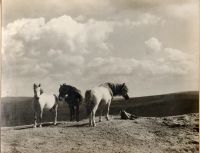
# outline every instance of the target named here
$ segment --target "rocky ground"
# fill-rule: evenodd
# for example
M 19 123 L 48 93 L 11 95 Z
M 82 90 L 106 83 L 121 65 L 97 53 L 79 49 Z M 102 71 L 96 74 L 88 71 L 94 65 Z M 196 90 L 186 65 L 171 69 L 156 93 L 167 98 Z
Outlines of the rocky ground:
M 40 128 L 32 128 L 32 125 L 28 126 L 13 127 L 7 128 L 5 127 L 1 128 L 1 153 L 33 153 L 38 152 L 45 153 L 43 152 L 54 153 L 90 153 L 94 152 L 103 153 L 109 152 L 110 153 L 152 153 L 180 153 L 189 152 L 193 153 L 198 152 L 199 148 L 199 114 L 195 113 L 196 114 L 191 114 L 167 117 L 140 117 L 134 120 L 121 120 L 119 116 L 112 116 L 111 121 L 102 120 L 104 122 L 98 122 L 96 127 L 88 127 L 88 120 L 83 120 L 78 123 L 74 122 L 60 122 L 55 126 L 47 124 Z

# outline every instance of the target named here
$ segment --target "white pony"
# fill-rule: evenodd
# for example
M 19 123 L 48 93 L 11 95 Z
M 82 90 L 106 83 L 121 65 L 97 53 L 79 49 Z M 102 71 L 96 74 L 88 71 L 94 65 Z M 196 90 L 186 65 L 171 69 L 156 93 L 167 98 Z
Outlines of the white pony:
M 33 87 L 34 93 L 33 101 L 34 117 L 35 118 L 34 127 L 37 127 L 37 119 L 39 115 L 40 124 L 39 122 L 39 127 L 42 127 L 42 124 L 41 126 L 43 112 L 45 109 L 50 111 L 53 112 L 55 118 L 54 123 L 55 126 L 57 122 L 57 113 L 58 103 L 58 99 L 56 95 L 51 95 L 43 93 L 43 90 L 41 88 L 41 84 L 37 85 L 34 83 Z
M 107 110 L 106 119 L 109 120 L 109 112 L 111 101 L 114 95 L 115 96 L 123 96 L 126 100 L 129 99 L 128 93 L 128 89 L 125 83 L 121 84 L 105 83 L 104 83 L 90 90 L 87 90 L 85 93 L 85 99 L 87 112 L 89 115 L 89 125 L 92 126 L 96 126 L 95 121 L 95 114 L 99 106 L 100 110 L 100 115 L 99 119 L 100 123 L 102 120 L 101 118 L 103 110 L 103 106 L 107 105 Z

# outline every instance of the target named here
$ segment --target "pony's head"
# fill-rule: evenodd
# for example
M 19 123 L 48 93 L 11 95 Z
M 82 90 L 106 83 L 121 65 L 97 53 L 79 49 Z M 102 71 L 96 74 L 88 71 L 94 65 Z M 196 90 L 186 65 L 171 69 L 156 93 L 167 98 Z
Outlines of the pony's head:
M 122 96 L 127 100 L 129 99 L 128 92 L 128 88 L 125 83 L 123 83 L 120 90 Z
M 38 85 L 34 83 L 33 85 L 34 95 L 35 97 L 39 98 L 39 97 L 43 92 L 43 90 L 41 88 L 41 84 L 38 84 Z
M 60 84 L 59 93 L 58 99 L 61 100 L 65 100 L 65 96 L 69 91 L 69 89 L 67 85 L 65 84 L 61 85 Z

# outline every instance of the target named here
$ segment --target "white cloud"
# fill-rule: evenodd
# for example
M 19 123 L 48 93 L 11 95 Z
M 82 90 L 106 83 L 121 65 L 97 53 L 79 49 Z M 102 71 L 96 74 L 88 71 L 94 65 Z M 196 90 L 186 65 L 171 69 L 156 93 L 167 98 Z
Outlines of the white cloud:
M 52 35 L 53 33 L 54 37 L 52 39 L 56 37 L 58 41 L 62 42 L 63 45 L 71 52 L 87 53 L 90 49 L 91 47 L 89 46 L 93 45 L 97 47 L 100 47 L 96 45 L 98 44 L 102 44 L 106 45 L 106 42 L 105 42 L 109 35 L 112 31 L 113 27 L 105 21 L 98 21 L 91 19 L 84 23 L 79 22 L 73 19 L 69 16 L 64 15 L 60 17 L 52 19 L 46 24 L 45 28 L 46 32 L 48 35 Z
M 3 44 L 4 58 L 6 57 L 8 67 L 12 64 L 12 79 L 19 84 L 29 86 L 30 81 L 41 80 L 47 84 L 52 84 L 57 89 L 56 82 L 66 82 L 86 88 L 91 85 L 91 81 L 96 86 L 97 80 L 101 83 L 107 79 L 121 81 L 122 78 L 130 82 L 136 82 L 140 86 L 150 82 L 152 78 L 158 78 L 167 77 L 171 78 L 182 77 L 188 78 L 188 76 L 195 75 L 193 67 L 195 64 L 185 52 L 173 48 L 170 43 L 178 48 L 188 49 L 189 42 L 182 44 L 180 37 L 185 36 L 189 33 L 192 37 L 194 35 L 187 26 L 181 26 L 183 22 L 170 16 L 181 18 L 190 18 L 193 13 L 187 13 L 187 11 L 192 12 L 192 9 L 188 9 L 186 4 L 184 7 L 182 0 L 180 3 L 172 2 L 151 1 L 143 0 L 139 2 L 134 0 L 117 2 L 112 1 L 105 1 L 97 2 L 92 0 L 82 1 L 71 1 L 58 3 L 54 0 L 47 3 L 42 1 L 38 3 L 33 2 L 34 7 L 31 7 L 35 11 L 30 11 L 29 2 L 19 3 L 23 6 L 15 5 L 17 2 L 12 3 L 11 9 L 16 11 L 5 11 L 4 14 L 11 12 L 18 12 L 14 15 L 10 14 L 11 19 L 5 18 L 5 26 L 9 21 L 13 21 L 3 28 Z M 155 36 L 145 42 L 146 47 L 152 51 L 150 55 L 146 55 L 144 43 L 144 38 L 151 36 L 152 34 Z M 180 27 L 180 31 L 174 33 L 178 37 L 173 37 L 169 36 L 168 31 L 173 33 L 173 25 Z M 158 37 L 163 38 L 170 47 L 164 48 Z M 52 8 L 52 4 L 61 8 L 54 11 L 48 11 Z M 162 82 L 166 82 L 171 79 L 163 79 Z M 160 90 L 159 85 L 152 86 Z M 174 82 L 174 87 L 179 83 Z M 177 35 L 184 31 L 183 35 Z M 169 7 L 174 5 L 174 9 Z M 25 7 L 26 11 L 21 11 Z M 142 82 L 141 79 L 147 80 Z M 170 9 L 165 12 L 168 7 Z M 27 80 L 25 84 L 23 80 Z M 176 10 L 176 7 L 181 8 Z M 29 17 L 27 18 L 20 18 L 21 17 Z M 170 26 L 170 23 L 175 23 Z
M 30 53 L 32 56 L 36 56 L 40 55 L 40 52 L 33 49 L 31 51 L 30 49 Z
M 125 20 L 121 20 L 117 21 L 119 20 L 110 21 L 110 23 L 116 26 L 121 26 L 121 27 L 125 26 L 133 28 L 136 27 L 144 26 L 159 25 L 163 25 L 165 22 L 166 21 L 162 18 L 158 16 L 151 13 L 142 13 L 133 19 L 127 18 Z
M 151 49 L 151 50 L 156 51 L 157 51 L 157 52 L 161 50 L 162 44 L 157 38 L 153 37 L 149 39 L 150 40 L 145 41 L 145 45 Z
M 98 69 L 98 74 L 103 75 L 130 75 L 135 67 L 137 67 L 138 61 L 133 58 L 129 59 L 125 59 L 117 57 L 102 58 L 98 57 L 96 58 L 95 58 L 88 64 L 89 68 Z
M 113 30 L 113 25 L 112 25 L 105 21 L 97 21 L 93 19 L 81 22 L 75 20 L 69 16 L 64 15 L 50 20 L 46 23 L 44 18 L 26 19 L 19 19 L 9 24 L 3 28 L 3 58 L 6 64 L 11 64 L 15 76 L 26 76 L 39 77 L 40 75 L 44 76 L 48 76 L 52 73 L 63 73 L 63 69 L 68 69 L 69 73 L 76 74 L 80 75 L 82 72 L 81 68 L 86 60 L 82 55 L 89 52 L 99 50 L 104 51 L 108 51 L 110 47 L 106 45 L 109 35 Z M 24 60 L 29 59 L 31 60 Z
M 160 17 L 157 16 L 149 13 L 145 13 L 143 14 L 139 17 L 138 21 L 133 21 L 132 24 L 133 26 L 148 25 L 165 24 L 164 23 L 165 21 Z
M 196 58 L 180 50 L 172 48 L 164 48 L 162 47 L 162 43 L 156 38 L 153 37 L 146 41 L 145 40 L 145 45 L 155 52 L 152 52 L 151 57 L 154 59 L 156 58 L 158 60 L 152 60 L 145 61 L 143 62 L 143 66 L 150 70 L 152 73 L 157 74 L 166 74 L 187 75 L 191 73 L 195 73 L 195 71 L 194 67 L 196 67 L 196 62 L 192 61 Z
M 44 26 L 45 22 L 44 18 L 39 18 L 35 19 L 20 19 L 8 24 L 6 27 L 6 34 L 10 36 L 17 36 L 17 37 L 26 41 L 30 41 L 37 40 L 40 38 L 40 35 L 42 31 L 42 27 Z
M 180 50 L 171 48 L 163 48 L 161 43 L 157 38 L 153 37 L 148 40 L 144 42 L 150 49 L 154 51 L 151 55 L 140 59 L 131 58 L 113 57 L 97 57 L 92 60 L 89 62 L 87 67 L 86 72 L 90 73 L 90 75 L 98 77 L 103 76 L 111 77 L 120 76 L 138 76 L 142 78 L 143 77 L 147 78 L 148 77 L 158 77 L 186 76 L 190 74 L 195 74 L 196 69 L 193 68 L 196 67 L 196 63 L 192 61 L 194 58 L 188 54 Z
M 164 48 L 164 52 L 167 54 L 168 58 L 172 61 L 179 61 L 188 60 L 190 57 L 191 56 L 177 49 L 169 48 Z
M 50 56 L 61 56 L 63 53 L 63 51 L 61 50 L 50 49 L 47 54 Z
M 195 0 L 194 0 L 189 3 L 184 3 L 177 5 L 172 4 L 172 5 L 167 6 L 166 9 L 167 14 L 168 14 L 172 17 L 173 17 L 181 19 L 187 19 L 192 18 L 192 20 L 194 19 L 198 19 L 199 13 L 199 1 Z
M 87 53 L 93 46 L 102 50 L 108 50 L 106 41 L 110 34 L 113 30 L 113 25 L 109 24 L 105 21 L 98 21 L 91 19 L 82 23 L 75 20 L 69 16 L 64 15 L 57 18 L 50 19 L 46 24 L 44 18 L 28 19 L 20 19 L 13 22 L 7 25 L 3 30 L 3 46 L 7 53 L 10 52 L 15 52 L 23 54 L 25 52 L 31 52 L 32 55 L 39 55 L 38 51 L 39 52 L 46 52 L 51 49 L 62 50 L 67 50 L 67 52 Z M 24 49 L 24 46 L 29 48 Z
M 82 66 L 84 64 L 85 60 L 83 56 L 79 55 L 73 55 L 67 54 L 63 54 L 63 55 L 55 57 L 55 61 L 57 64 L 61 64 L 66 67 L 72 66 Z M 73 68 L 75 67 L 71 67 Z
M 102 75 L 107 76 L 112 76 L 110 77 L 117 76 L 140 76 L 141 78 L 146 77 L 144 78 L 151 77 L 167 76 L 174 75 L 184 75 L 189 72 L 190 68 L 189 67 L 185 67 L 186 65 L 183 66 L 183 61 L 178 63 L 173 63 L 168 61 L 167 58 L 160 61 L 158 60 L 143 59 L 139 60 L 133 58 L 129 58 L 125 59 L 117 57 L 103 58 L 98 57 L 91 61 L 88 66 L 88 71 L 90 71 L 91 75 L 94 75 L 98 77 Z M 192 65 L 187 65 L 190 66 Z

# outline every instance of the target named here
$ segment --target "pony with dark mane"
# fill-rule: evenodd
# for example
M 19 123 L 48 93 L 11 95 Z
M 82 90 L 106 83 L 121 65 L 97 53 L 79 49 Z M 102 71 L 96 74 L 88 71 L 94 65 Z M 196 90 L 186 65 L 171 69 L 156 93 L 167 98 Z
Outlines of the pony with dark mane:
M 37 85 L 34 83 L 33 87 L 34 93 L 33 101 L 34 117 L 35 121 L 34 122 L 34 127 L 37 127 L 37 120 L 39 115 L 39 127 L 42 127 L 42 123 L 41 125 L 42 120 L 43 112 L 45 109 L 51 111 L 54 115 L 54 125 L 56 125 L 57 121 L 57 113 L 58 103 L 58 99 L 56 95 L 43 93 L 43 90 L 41 88 L 41 84 Z
M 81 94 L 81 91 L 78 89 L 74 87 L 69 85 L 63 84 L 64 85 L 60 85 L 59 92 L 59 97 L 58 95 L 59 100 L 66 101 L 68 103 L 70 110 L 70 121 L 73 121 L 75 116 L 77 123 L 79 120 L 79 107 L 81 104 L 83 100 L 83 98 Z
M 104 106 L 106 105 L 107 107 L 106 119 L 109 120 L 109 112 L 111 101 L 114 96 L 123 96 L 126 100 L 129 99 L 128 93 L 128 89 L 125 83 L 121 84 L 108 83 L 104 83 L 90 90 L 87 90 L 85 93 L 85 99 L 87 112 L 89 116 L 89 125 L 92 126 L 96 126 L 95 119 L 95 115 L 98 108 L 99 106 L 100 111 L 100 115 L 99 119 L 100 123 L 102 120 L 101 118 Z

